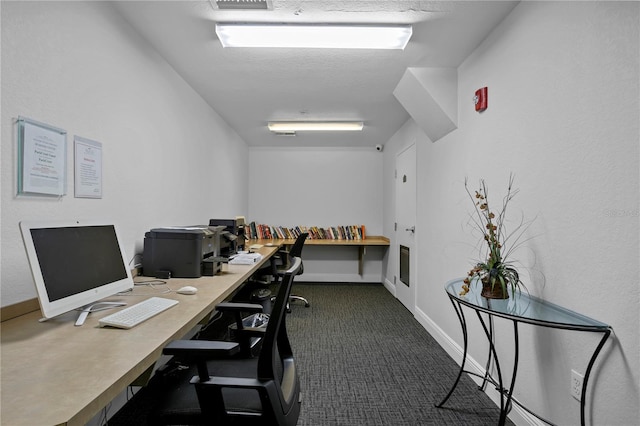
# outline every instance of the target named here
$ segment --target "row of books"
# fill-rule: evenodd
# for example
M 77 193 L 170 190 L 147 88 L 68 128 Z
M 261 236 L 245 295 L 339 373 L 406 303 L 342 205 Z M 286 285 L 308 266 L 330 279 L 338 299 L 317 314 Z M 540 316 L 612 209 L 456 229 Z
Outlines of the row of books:
M 315 226 L 308 227 L 304 226 L 287 227 L 277 226 L 273 226 L 252 222 L 245 226 L 245 235 L 252 239 L 295 239 L 302 233 L 306 232 L 309 234 L 307 238 L 312 239 L 347 240 L 361 240 L 366 238 L 365 225 L 359 225 L 339 226 L 322 228 Z

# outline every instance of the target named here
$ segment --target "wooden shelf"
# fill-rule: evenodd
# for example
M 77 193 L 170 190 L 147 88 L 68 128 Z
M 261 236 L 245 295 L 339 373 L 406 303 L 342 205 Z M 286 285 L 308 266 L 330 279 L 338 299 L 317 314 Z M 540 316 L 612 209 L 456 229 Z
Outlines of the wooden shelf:
M 305 245 L 316 245 L 339 246 L 389 246 L 390 242 L 389 238 L 382 236 L 370 236 L 366 238 L 359 240 L 319 239 L 309 239 L 305 240 Z M 295 241 L 295 239 L 256 239 L 248 241 L 247 245 L 256 244 L 292 245 Z
M 380 246 L 387 247 L 391 244 L 389 238 L 382 236 L 369 236 L 364 239 L 357 240 L 323 239 L 305 239 L 305 245 L 322 246 L 349 246 L 358 247 L 359 251 L 358 256 L 358 274 L 362 276 L 364 265 L 364 258 L 366 254 L 366 246 Z M 270 244 L 280 246 L 287 246 L 292 245 L 295 241 L 295 239 L 255 239 L 253 240 L 249 240 L 246 245 L 248 247 L 254 244 Z

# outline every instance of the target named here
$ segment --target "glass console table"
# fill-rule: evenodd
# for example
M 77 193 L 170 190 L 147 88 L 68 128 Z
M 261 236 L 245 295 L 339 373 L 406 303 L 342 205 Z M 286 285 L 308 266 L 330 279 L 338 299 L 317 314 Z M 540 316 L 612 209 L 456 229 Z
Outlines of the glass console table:
M 499 425 L 504 425 L 512 404 L 517 404 L 531 414 L 548 424 L 554 424 L 529 410 L 512 397 L 516 380 L 519 356 L 519 343 L 518 324 L 522 323 L 558 329 L 602 333 L 602 337 L 590 358 L 583 380 L 580 405 L 581 415 L 581 425 L 585 426 L 585 403 L 587 386 L 590 373 L 597 357 L 613 329 L 608 325 L 570 310 L 519 291 L 512 295 L 507 299 L 488 299 L 481 296 L 481 284 L 476 281 L 472 282 L 469 292 L 464 296 L 459 296 L 463 283 L 462 279 L 456 279 L 447 283 L 445 287 L 448 296 L 453 305 L 462 327 L 463 339 L 463 357 L 458 375 L 450 391 L 436 407 L 442 407 L 452 395 L 464 372 L 482 378 L 480 389 L 484 390 L 488 382 L 495 385 L 501 396 Z M 467 356 L 468 342 L 467 321 L 462 307 L 466 307 L 475 312 L 484 330 L 489 343 L 489 352 L 484 376 L 464 369 Z M 503 381 L 499 361 L 495 347 L 495 339 L 493 324 L 494 316 L 513 322 L 514 336 L 514 364 L 510 382 L 507 389 Z M 496 378 L 491 375 L 491 362 L 495 363 Z

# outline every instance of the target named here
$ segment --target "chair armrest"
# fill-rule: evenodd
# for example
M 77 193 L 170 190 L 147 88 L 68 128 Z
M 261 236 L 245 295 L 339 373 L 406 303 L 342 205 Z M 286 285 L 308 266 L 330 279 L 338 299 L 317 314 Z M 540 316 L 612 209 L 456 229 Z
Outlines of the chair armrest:
M 169 343 L 163 348 L 163 354 L 168 355 L 181 355 L 190 357 L 194 359 L 200 359 L 227 358 L 240 352 L 240 345 L 235 342 L 216 341 L 196 340 L 177 340 Z
M 263 306 L 259 304 L 244 303 L 228 302 L 223 302 L 216 305 L 215 309 L 221 312 L 231 312 L 238 311 L 254 313 L 259 313 L 263 311 Z
M 203 384 L 210 385 L 228 388 L 240 388 L 259 389 L 264 388 L 264 383 L 257 379 L 250 378 L 232 377 L 228 377 L 214 376 L 209 378 L 210 379 Z
M 259 328 L 257 327 L 245 327 L 234 331 L 239 335 L 241 335 L 244 337 L 264 337 L 264 335 L 266 331 L 266 327 Z
M 278 275 L 282 277 L 287 274 L 290 273 L 294 273 L 295 271 L 295 275 L 299 275 L 303 273 L 304 270 L 302 261 L 300 257 L 292 257 L 291 259 L 292 263 L 288 265 L 288 269 L 279 269 L 278 271 Z
M 174 355 L 179 356 L 196 363 L 199 380 L 206 380 L 209 376 L 207 360 L 228 358 L 239 353 L 241 349 L 239 344 L 234 342 L 214 341 L 188 340 L 177 340 L 169 343 L 163 350 L 164 355 Z
M 286 264 L 289 257 L 289 251 L 281 248 L 271 257 L 272 261 L 279 265 Z

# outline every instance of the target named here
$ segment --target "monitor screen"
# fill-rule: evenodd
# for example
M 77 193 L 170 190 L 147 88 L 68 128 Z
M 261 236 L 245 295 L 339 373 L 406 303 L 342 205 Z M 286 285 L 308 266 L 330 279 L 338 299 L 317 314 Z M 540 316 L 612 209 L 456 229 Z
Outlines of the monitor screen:
M 25 247 L 35 284 L 42 313 L 45 318 L 50 318 L 75 309 L 89 305 L 101 299 L 133 287 L 133 281 L 114 225 L 102 223 L 82 223 L 74 222 L 21 222 L 20 227 Z

